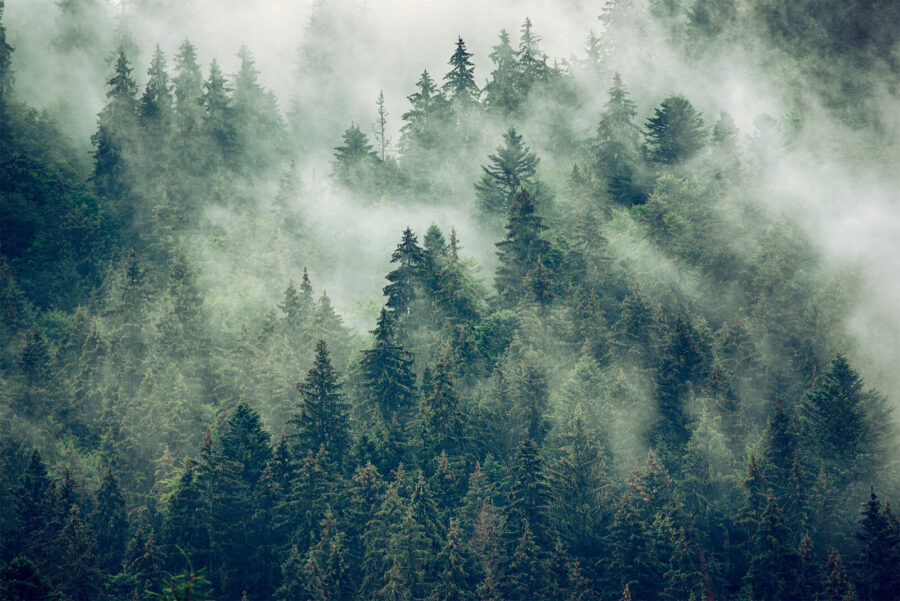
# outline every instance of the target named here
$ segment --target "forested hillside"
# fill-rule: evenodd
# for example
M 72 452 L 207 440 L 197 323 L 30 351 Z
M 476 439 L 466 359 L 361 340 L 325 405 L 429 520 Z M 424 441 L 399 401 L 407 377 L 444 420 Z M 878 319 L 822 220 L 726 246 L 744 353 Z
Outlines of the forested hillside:
M 190 37 L 208 15 L 242 11 L 236 3 L 80 0 L 0 2 L 0 598 L 10 601 L 305 600 L 556 601 L 723 600 L 900 601 L 900 475 L 898 433 L 898 214 L 900 5 L 892 2 L 731 0 L 570 0 L 553 9 L 585 29 L 578 53 L 550 58 L 544 45 L 560 32 L 527 16 L 528 3 L 498 3 L 509 26 L 486 40 L 462 30 L 419 50 L 383 36 L 387 7 L 343 0 L 316 0 L 296 27 L 290 79 L 267 88 L 266 67 L 240 39 L 225 54 Z M 377 75 L 388 78 L 361 101 L 358 89 Z

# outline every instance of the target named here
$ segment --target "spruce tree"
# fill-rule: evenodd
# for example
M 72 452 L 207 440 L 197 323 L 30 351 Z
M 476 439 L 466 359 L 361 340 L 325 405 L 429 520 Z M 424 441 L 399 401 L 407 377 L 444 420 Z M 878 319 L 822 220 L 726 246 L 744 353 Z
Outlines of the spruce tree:
M 531 197 L 527 191 L 521 189 L 512 199 L 509 209 L 504 240 L 497 243 L 499 262 L 495 276 L 495 284 L 500 298 L 506 306 L 512 307 L 524 297 L 525 289 L 523 285 L 526 277 L 536 266 L 540 257 L 548 250 L 549 244 L 540 236 L 547 227 L 543 223 L 542 218 L 535 213 L 535 207 Z
M 369 141 L 368 137 L 361 131 L 357 125 L 353 124 L 343 133 L 343 145 L 335 148 L 333 166 L 334 177 L 340 184 L 352 190 L 359 191 L 365 191 L 367 187 L 371 186 L 374 169 L 377 163 L 377 155 Z
M 384 287 L 384 294 L 387 298 L 386 307 L 391 310 L 399 321 L 408 315 L 411 306 L 417 295 L 416 290 L 424 260 L 424 253 L 411 229 L 407 227 L 403 233 L 401 242 L 391 256 L 391 263 L 398 265 L 385 277 L 390 283 Z
M 667 97 L 655 111 L 654 116 L 647 120 L 647 131 L 646 136 L 649 158 L 656 163 L 669 166 L 681 163 L 695 156 L 703 147 L 706 142 L 707 133 L 702 119 L 688 100 L 681 95 Z
M 360 370 L 368 400 L 375 405 L 388 423 L 396 417 L 401 423 L 409 418 L 416 394 L 415 378 L 412 369 L 412 360 L 401 344 L 397 343 L 394 331 L 394 316 L 384 308 L 380 312 L 375 328 L 372 332 L 374 339 L 373 347 L 364 351 L 360 363 Z
M 479 90 L 474 79 L 474 65 L 471 61 L 472 53 L 468 52 L 461 36 L 457 40 L 456 49 L 448 62 L 452 68 L 444 77 L 444 83 L 442 90 L 449 100 L 456 106 L 457 110 L 466 110 L 478 102 Z
M 536 168 L 540 159 L 523 144 L 522 136 L 511 127 L 504 135 L 504 145 L 496 147 L 496 154 L 489 155 L 489 166 L 482 166 L 482 174 L 479 182 L 475 184 L 476 196 L 480 210 L 490 215 L 501 215 L 507 213 L 516 194 L 524 188 L 534 193 L 538 192 L 538 187 L 535 181 Z
M 595 166 L 597 173 L 605 179 L 611 196 L 618 202 L 626 206 L 640 203 L 643 199 L 643 193 L 640 187 L 641 152 L 640 139 L 640 128 L 634 121 L 636 114 L 636 107 L 629 97 L 619 74 L 616 72 L 609 93 L 609 99 L 597 130 L 595 146 Z
M 839 354 L 833 358 L 829 369 L 822 377 L 818 386 L 806 396 L 800 405 L 801 434 L 806 448 L 821 466 L 835 486 L 842 488 L 853 480 L 867 482 L 878 473 L 890 427 L 890 413 L 883 398 L 873 390 L 865 390 L 863 380 L 850 366 L 846 358 Z
M 322 447 L 330 461 L 341 462 L 348 447 L 349 439 L 347 413 L 341 392 L 337 374 L 332 364 L 325 340 L 319 340 L 316 345 L 314 362 L 304 381 L 296 385 L 302 396 L 302 404 L 299 412 L 290 420 L 297 430 L 297 441 L 295 454 L 315 453 Z

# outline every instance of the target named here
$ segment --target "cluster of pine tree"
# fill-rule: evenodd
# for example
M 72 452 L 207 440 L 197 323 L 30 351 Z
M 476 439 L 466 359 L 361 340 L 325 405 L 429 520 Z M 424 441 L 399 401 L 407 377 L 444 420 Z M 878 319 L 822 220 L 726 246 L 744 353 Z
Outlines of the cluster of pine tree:
M 211 319 L 191 241 L 212 205 L 258 221 L 259 206 L 241 206 L 246 188 L 279 177 L 274 241 L 305 236 L 290 206 L 301 194 L 291 151 L 301 148 L 244 46 L 232 78 L 213 61 L 204 75 L 191 42 L 180 45 L 171 70 L 158 46 L 140 87 L 124 44 L 115 50 L 89 162 L 79 160 L 50 118 L 14 98 L 10 46 L 0 25 L 0 598 L 21 600 L 309 600 L 560 601 L 675 599 L 877 601 L 900 600 L 900 520 L 886 499 L 898 493 L 896 433 L 886 397 L 866 385 L 843 351 L 849 275 L 830 273 L 794 223 L 760 212 L 750 192 L 776 136 L 756 135 L 747 148 L 727 113 L 708 126 L 687 97 L 671 94 L 642 121 L 621 77 L 602 67 L 616 49 L 614 24 L 632 3 L 610 3 L 606 39 L 591 36 L 585 60 L 550 64 L 528 19 L 516 49 L 505 30 L 490 55 L 494 68 L 483 87 L 476 83 L 471 54 L 459 37 L 441 85 L 425 70 L 408 100 L 396 154 L 389 144 L 384 96 L 379 97 L 374 142 L 354 123 L 334 150 L 333 185 L 361 198 L 403 203 L 416 196 L 437 203 L 449 189 L 440 175 L 465 164 L 473 210 L 497 239 L 494 278 L 484 280 L 453 229 L 404 230 L 390 260 L 382 305 L 370 337 L 353 333 L 300 264 L 281 301 L 231 322 Z M 675 3 L 651 2 L 654 13 L 698 53 L 733 24 L 733 2 L 699 0 L 687 15 L 675 14 Z M 613 83 L 590 133 L 576 132 L 569 118 L 585 105 L 584 73 Z M 774 28 L 784 11 L 761 1 L 756 12 Z M 485 132 L 503 131 L 501 146 L 472 160 L 472 153 L 494 145 Z M 541 170 L 540 152 L 568 175 Z M 548 111 L 558 117 L 533 128 L 534 116 Z

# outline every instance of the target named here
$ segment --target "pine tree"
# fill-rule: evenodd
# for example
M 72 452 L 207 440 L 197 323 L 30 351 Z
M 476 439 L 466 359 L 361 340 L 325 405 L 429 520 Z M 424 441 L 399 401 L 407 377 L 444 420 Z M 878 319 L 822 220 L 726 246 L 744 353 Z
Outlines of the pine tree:
M 501 30 L 498 44 L 493 47 L 489 57 L 494 65 L 491 77 L 484 89 L 484 102 L 488 109 L 503 114 L 507 114 L 516 110 L 521 100 L 516 87 L 517 81 L 517 69 L 516 54 L 510 42 L 509 34 L 505 30 Z
M 695 156 L 705 144 L 707 135 L 702 119 L 687 99 L 676 95 L 665 99 L 646 124 L 647 130 L 646 136 L 649 156 L 652 161 L 662 165 L 677 165 Z
M 541 217 L 535 214 L 535 206 L 529 193 L 522 188 L 513 198 L 510 205 L 504 240 L 497 242 L 499 262 L 495 276 L 495 284 L 500 298 L 506 306 L 513 306 L 524 297 L 523 283 L 527 275 L 537 264 L 539 258 L 549 249 L 549 244 L 540 237 L 546 228 Z
M 299 412 L 290 420 L 298 431 L 295 455 L 301 456 L 307 452 L 316 452 L 322 447 L 330 461 L 341 462 L 348 447 L 349 439 L 347 413 L 341 393 L 337 374 L 332 364 L 325 341 L 320 339 L 316 345 L 313 367 L 308 373 L 304 382 L 295 385 L 301 393 L 303 402 Z
M 392 314 L 383 308 L 380 313 L 375 328 L 372 332 L 374 339 L 373 348 L 364 350 L 360 363 L 360 370 L 368 400 L 374 404 L 388 423 L 395 418 L 401 423 L 408 419 L 412 410 L 416 393 L 415 379 L 412 370 L 412 360 L 409 355 L 396 340 Z
M 441 124 L 445 118 L 447 102 L 426 69 L 416 84 L 417 91 L 407 97 L 411 105 L 411 109 L 400 116 L 405 123 L 401 128 L 401 144 L 404 154 L 409 154 L 424 150 L 431 150 L 437 147 L 440 141 L 439 133 Z
M 482 166 L 482 178 L 475 184 L 476 196 L 480 209 L 487 214 L 504 214 L 510 209 L 514 196 L 523 188 L 537 194 L 538 190 L 535 180 L 536 168 L 540 159 L 523 144 L 522 136 L 516 133 L 515 128 L 510 128 L 504 135 L 504 146 L 498 146 L 495 154 L 489 155 L 489 167 Z
M 541 39 L 533 32 L 531 19 L 526 18 L 522 26 L 519 47 L 516 54 L 518 71 L 517 88 L 520 97 L 525 98 L 534 86 L 539 83 L 543 83 L 549 81 L 550 70 L 546 62 L 546 57 L 541 51 L 539 46 Z
M 436 562 L 442 569 L 438 577 L 434 592 L 429 598 L 432 601 L 469 601 L 473 599 L 472 591 L 471 572 L 468 554 L 461 539 L 457 520 L 451 518 L 443 548 L 436 558 Z
M 805 445 L 817 462 L 824 468 L 829 479 L 839 488 L 843 488 L 853 480 L 867 482 L 879 471 L 879 458 L 883 455 L 890 425 L 890 415 L 883 398 L 873 390 L 865 391 L 862 379 L 850 366 L 846 358 L 838 353 L 832 360 L 829 370 L 823 375 L 817 388 L 808 394 L 800 405 L 801 434 Z
M 148 72 L 148 80 L 140 100 L 138 113 L 142 125 L 150 130 L 149 136 L 165 136 L 167 132 L 167 127 L 171 119 L 174 108 L 174 101 L 166 67 L 166 60 L 164 55 L 157 44 Z
M 856 574 L 861 599 L 882 600 L 895 600 L 900 598 L 900 526 L 890 511 L 890 506 L 882 513 L 880 502 L 873 489 L 861 513 L 860 528 L 856 536 L 862 548 L 857 564 Z
M 423 443 L 422 458 L 428 462 L 443 453 L 453 456 L 463 454 L 465 442 L 463 427 L 464 421 L 462 410 L 452 377 L 452 367 L 447 356 L 441 355 L 431 375 L 430 385 L 427 389 L 423 386 L 423 395 L 419 417 Z
M 371 186 L 373 174 L 378 158 L 366 134 L 361 131 L 357 125 L 353 124 L 343 133 L 343 145 L 335 148 L 333 167 L 334 176 L 339 183 L 352 190 L 364 191 Z
M 784 522 L 784 518 L 774 496 L 770 495 L 751 542 L 751 555 L 747 573 L 744 578 L 744 582 L 751 587 L 754 599 L 786 599 L 795 597 L 799 576 L 799 554 L 790 545 L 788 541 L 792 538 L 788 529 Z
M 522 525 L 522 533 L 511 559 L 507 576 L 507 598 L 511 601 L 541 601 L 548 598 L 547 596 L 550 580 L 546 564 L 541 549 L 537 545 L 529 524 L 526 519 Z
M 402 320 L 409 312 L 411 306 L 417 295 L 416 289 L 424 260 L 424 253 L 411 229 L 407 227 L 403 233 L 402 239 L 396 250 L 392 253 L 391 262 L 398 265 L 385 277 L 390 283 L 384 287 L 384 294 L 387 298 L 386 307 L 391 310 L 398 320 Z
M 619 74 L 615 73 L 613 85 L 609 92 L 609 99 L 597 130 L 595 146 L 595 165 L 597 172 L 605 178 L 611 196 L 618 202 L 626 206 L 640 203 L 645 195 L 640 188 L 641 149 L 640 144 L 640 128 L 634 121 L 636 114 L 636 107 L 629 97 Z
M 549 510 L 552 494 L 539 448 L 529 437 L 523 437 L 515 453 L 515 462 L 511 472 L 510 504 L 507 510 L 507 522 L 511 532 L 517 538 L 522 535 L 526 523 L 537 544 L 543 548 L 548 548 L 552 540 Z
M 232 161 L 237 150 L 234 114 L 234 109 L 230 95 L 231 89 L 217 62 L 214 58 L 210 65 L 208 78 L 203 82 L 203 92 L 200 98 L 200 103 L 204 110 L 203 121 L 203 130 L 215 149 L 208 159 L 210 167 L 215 169 Z
M 49 561 L 55 545 L 53 540 L 56 533 L 54 527 L 59 527 L 55 520 L 55 498 L 53 482 L 48 473 L 40 453 L 35 447 L 30 454 L 27 466 L 21 477 L 21 482 L 15 497 L 16 516 L 18 528 L 17 533 L 17 543 L 13 548 L 36 563 L 39 569 L 50 567 Z
M 131 193 L 133 184 L 129 171 L 134 142 L 137 111 L 136 97 L 137 86 L 131 74 L 132 70 L 124 49 L 119 47 L 113 76 L 107 83 L 108 89 L 106 94 L 108 102 L 98 116 L 98 130 L 91 138 L 94 145 L 94 168 L 93 179 L 98 196 L 114 203 L 117 215 L 125 225 L 130 225 L 135 210 L 127 196 Z
M 99 567 L 107 573 L 113 574 L 119 571 L 125 556 L 126 546 L 129 539 L 129 525 L 126 510 L 125 500 L 117 481 L 111 470 L 107 470 L 96 493 L 96 506 L 90 520 L 94 530 L 97 534 L 97 547 L 99 551 Z
M 444 77 L 444 84 L 442 88 L 444 93 L 457 110 L 467 110 L 477 103 L 479 91 L 474 79 L 474 65 L 471 61 L 472 53 L 467 51 L 464 41 L 460 35 L 457 42 L 455 51 L 451 57 L 449 63 L 452 68 Z
M 235 142 L 238 154 L 238 169 L 251 178 L 279 163 L 286 150 L 285 127 L 274 94 L 258 83 L 259 74 L 250 50 L 246 45 L 242 45 L 237 54 L 241 66 L 234 78 L 234 91 L 232 97 Z

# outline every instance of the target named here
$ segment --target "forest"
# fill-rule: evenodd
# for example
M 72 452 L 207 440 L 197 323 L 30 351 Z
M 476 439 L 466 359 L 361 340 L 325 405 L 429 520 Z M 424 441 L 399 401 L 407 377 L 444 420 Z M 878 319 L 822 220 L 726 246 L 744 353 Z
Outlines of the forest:
M 433 3 L 325 0 L 298 4 L 200 0 L 0 0 L 0 599 L 28 601 L 899 601 L 900 595 L 900 474 L 897 409 L 900 398 L 900 205 L 900 3 L 862 0 L 578 0 Z

